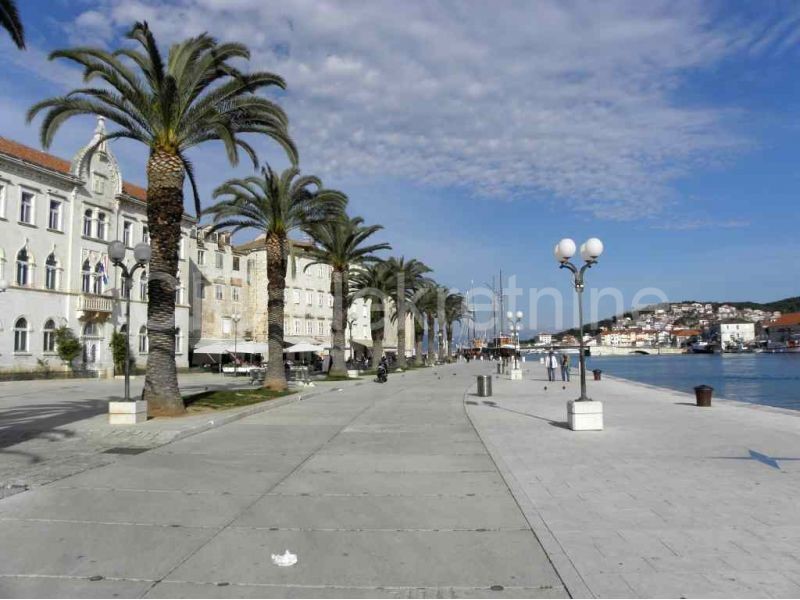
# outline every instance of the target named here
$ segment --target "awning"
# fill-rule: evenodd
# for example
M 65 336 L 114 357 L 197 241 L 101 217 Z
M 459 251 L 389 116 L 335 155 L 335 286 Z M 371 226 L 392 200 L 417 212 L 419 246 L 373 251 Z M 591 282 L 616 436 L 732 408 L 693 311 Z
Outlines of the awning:
M 232 341 L 226 341 L 207 344 L 200 346 L 196 346 L 193 351 L 196 354 L 205 354 L 214 355 L 234 353 L 234 347 L 237 354 L 262 354 L 266 355 L 268 351 L 268 345 L 264 342 L 251 342 L 244 341 L 235 343 Z
M 195 347 L 193 351 L 196 354 L 207 354 L 211 355 L 228 354 L 227 343 L 213 343 L 202 346 Z
M 370 339 L 354 339 L 352 344 L 355 344 L 363 346 L 367 348 L 372 348 L 373 346 L 373 341 Z
M 248 341 L 246 342 L 239 342 L 235 345 L 236 353 L 239 354 L 262 354 L 266 355 L 268 352 L 268 344 L 265 342 L 260 342 Z M 234 345 L 229 342 L 228 347 L 232 353 L 234 350 Z
M 286 353 L 293 353 L 316 352 L 321 352 L 325 349 L 321 346 L 305 343 L 299 343 L 284 349 L 283 352 Z

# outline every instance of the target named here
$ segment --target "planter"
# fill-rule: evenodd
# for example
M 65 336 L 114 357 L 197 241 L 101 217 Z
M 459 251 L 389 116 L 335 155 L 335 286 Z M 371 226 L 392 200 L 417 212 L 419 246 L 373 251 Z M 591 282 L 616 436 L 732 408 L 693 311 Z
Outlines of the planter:
M 122 401 L 113 401 L 109 402 L 109 423 L 112 425 L 122 425 L 143 423 L 147 421 L 147 401 L 141 400 L 128 402 Z
M 568 425 L 571 430 L 578 431 L 598 431 L 603 429 L 603 411 L 602 402 L 598 401 L 568 401 Z

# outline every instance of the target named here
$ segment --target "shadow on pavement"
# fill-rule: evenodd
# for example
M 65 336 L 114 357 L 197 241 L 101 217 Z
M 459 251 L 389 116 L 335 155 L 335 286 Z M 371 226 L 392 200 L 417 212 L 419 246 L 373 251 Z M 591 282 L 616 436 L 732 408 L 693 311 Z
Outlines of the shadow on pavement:
M 66 401 L 26 406 L 16 406 L 0 411 L 0 449 L 5 448 L 35 438 L 57 441 L 76 436 L 73 430 L 63 428 L 72 423 L 93 417 L 107 411 L 109 397 L 101 400 Z
M 528 417 L 544 421 L 552 426 L 565 429 L 569 429 L 568 422 L 556 421 L 541 416 L 528 413 L 500 406 L 495 403 L 484 402 L 485 405 L 498 409 Z

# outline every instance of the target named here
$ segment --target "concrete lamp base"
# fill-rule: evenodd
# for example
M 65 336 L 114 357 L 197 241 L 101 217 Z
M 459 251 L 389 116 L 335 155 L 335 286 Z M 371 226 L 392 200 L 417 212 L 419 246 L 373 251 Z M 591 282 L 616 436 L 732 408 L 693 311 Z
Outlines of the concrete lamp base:
M 114 425 L 123 425 L 143 423 L 147 421 L 147 401 L 140 400 L 131 402 L 119 401 L 113 401 L 109 402 L 109 424 Z
M 522 369 L 512 369 L 509 371 L 510 377 L 508 377 L 512 380 L 522 380 L 523 378 Z
M 568 412 L 568 424 L 570 429 L 574 431 L 582 431 L 603 430 L 603 413 L 602 402 L 596 401 L 573 401 L 568 402 L 567 406 Z
M 359 371 L 350 369 L 348 370 L 347 371 L 347 377 L 352 378 L 358 378 L 359 376 Z

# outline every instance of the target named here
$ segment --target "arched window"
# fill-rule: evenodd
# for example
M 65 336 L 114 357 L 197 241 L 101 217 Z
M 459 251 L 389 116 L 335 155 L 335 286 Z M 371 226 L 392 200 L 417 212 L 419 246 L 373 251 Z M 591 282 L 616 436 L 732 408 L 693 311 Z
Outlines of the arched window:
M 87 209 L 84 213 L 83 222 L 83 227 L 82 232 L 85 237 L 92 237 L 92 231 L 93 213 L 91 209 Z
M 20 317 L 15 323 L 14 328 L 14 352 L 19 353 L 23 353 L 28 352 L 29 348 L 28 339 L 28 322 L 24 317 Z
M 107 227 L 106 214 L 102 212 L 99 212 L 97 218 L 97 238 L 102 240 L 106 240 L 106 233 Z
M 120 273 L 120 281 L 119 286 L 120 292 L 120 296 L 125 299 L 129 299 L 131 295 L 130 290 L 131 292 L 130 284 Z
M 88 258 L 83 262 L 82 269 L 81 284 L 81 288 L 83 293 L 90 293 L 91 289 L 91 267 Z
M 139 330 L 139 353 L 144 354 L 148 353 L 149 345 L 148 334 L 146 326 L 142 325 Z
M 57 261 L 53 252 L 47 258 L 45 264 L 45 285 L 46 289 L 53 290 L 57 289 Z
M 92 293 L 98 295 L 102 294 L 103 290 L 103 269 L 102 264 L 99 260 L 96 265 L 95 265 L 92 284 Z
M 19 286 L 28 286 L 30 283 L 30 264 L 28 252 L 25 248 L 21 248 L 17 254 L 16 261 L 17 259 L 16 284 Z
M 95 338 L 100 337 L 99 329 L 97 323 L 92 321 L 85 323 L 83 330 L 83 337 Z
M 181 332 L 180 328 L 176 328 L 175 331 L 175 351 L 176 355 L 181 353 L 182 343 Z
M 148 282 L 147 275 L 146 271 L 142 271 L 140 276 L 139 287 L 139 297 L 141 301 L 147 301 L 148 297 Z
M 47 353 L 55 352 L 55 330 L 56 328 L 55 323 L 52 319 L 48 319 L 45 323 L 43 329 L 43 351 Z

